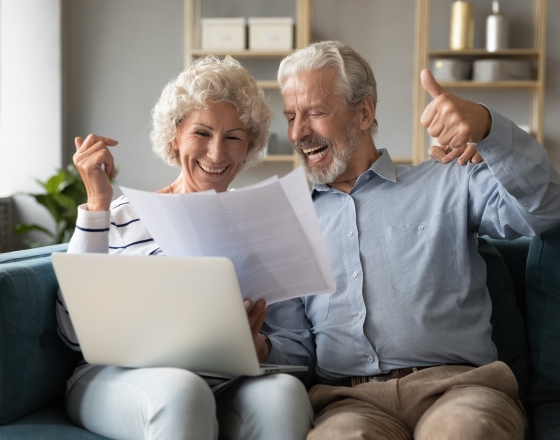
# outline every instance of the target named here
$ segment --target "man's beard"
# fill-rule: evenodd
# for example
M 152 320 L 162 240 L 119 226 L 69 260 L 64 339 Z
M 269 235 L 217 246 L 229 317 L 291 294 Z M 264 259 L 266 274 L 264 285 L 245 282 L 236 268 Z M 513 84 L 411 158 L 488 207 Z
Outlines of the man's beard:
M 359 137 L 356 128 L 350 123 L 347 129 L 346 148 L 340 149 L 333 148 L 332 142 L 320 136 L 311 136 L 303 140 L 294 142 L 294 146 L 302 162 L 307 179 L 314 183 L 323 184 L 329 184 L 336 180 L 346 169 L 351 159 L 353 154 L 359 145 Z M 326 145 L 332 157 L 332 161 L 325 165 L 321 165 L 309 166 L 307 159 L 307 155 L 300 150 L 310 145 Z

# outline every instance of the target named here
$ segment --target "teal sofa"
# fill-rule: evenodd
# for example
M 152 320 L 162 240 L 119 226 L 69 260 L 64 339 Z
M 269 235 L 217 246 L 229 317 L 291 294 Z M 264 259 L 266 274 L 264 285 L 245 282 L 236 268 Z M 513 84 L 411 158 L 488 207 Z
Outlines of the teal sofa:
M 99 440 L 104 438 L 74 426 L 66 417 L 63 403 L 65 383 L 78 359 L 77 354 L 68 349 L 57 336 L 55 317 L 55 300 L 58 287 L 50 260 L 50 253 L 66 251 L 65 244 L 24 251 L 0 254 L 0 440 Z M 479 252 L 487 262 L 488 284 L 494 307 L 492 319 L 494 340 L 501 360 L 509 364 L 518 379 L 521 398 L 525 405 L 529 421 L 526 438 L 537 440 L 560 439 L 560 224 L 537 237 L 510 241 L 479 238 Z

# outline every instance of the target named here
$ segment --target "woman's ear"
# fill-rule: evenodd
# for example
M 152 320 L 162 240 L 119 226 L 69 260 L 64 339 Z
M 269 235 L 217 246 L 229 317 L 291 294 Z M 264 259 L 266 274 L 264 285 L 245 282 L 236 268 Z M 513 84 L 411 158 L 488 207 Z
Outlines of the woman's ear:
M 360 114 L 360 129 L 364 131 L 369 130 L 375 119 L 375 108 L 372 100 L 370 96 L 366 96 L 362 101 L 361 106 L 359 110 Z

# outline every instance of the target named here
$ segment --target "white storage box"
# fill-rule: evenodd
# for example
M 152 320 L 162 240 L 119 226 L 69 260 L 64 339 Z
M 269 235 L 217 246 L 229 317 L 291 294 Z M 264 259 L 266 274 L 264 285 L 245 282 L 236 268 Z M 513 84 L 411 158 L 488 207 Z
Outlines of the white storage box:
M 245 18 L 201 18 L 202 35 L 201 48 L 204 50 L 244 50 L 246 47 L 246 22 Z
M 293 49 L 294 18 L 290 17 L 262 18 L 258 17 L 251 17 L 248 19 L 249 29 L 249 49 L 254 50 L 289 50 Z

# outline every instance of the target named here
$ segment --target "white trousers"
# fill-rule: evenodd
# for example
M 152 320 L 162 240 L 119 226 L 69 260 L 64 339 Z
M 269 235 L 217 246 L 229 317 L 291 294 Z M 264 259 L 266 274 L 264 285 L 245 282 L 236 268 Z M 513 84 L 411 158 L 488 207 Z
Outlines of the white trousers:
M 96 366 L 83 375 L 74 385 L 67 396 L 66 405 L 68 416 L 74 423 L 100 435 L 116 440 L 257 440 L 304 440 L 312 424 L 313 414 L 305 388 L 299 380 L 289 375 L 279 374 L 249 378 L 237 378 L 214 394 L 206 382 L 196 374 L 185 370 L 172 368 L 154 368 L 132 369 L 116 367 Z

